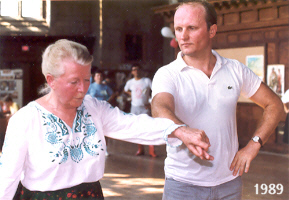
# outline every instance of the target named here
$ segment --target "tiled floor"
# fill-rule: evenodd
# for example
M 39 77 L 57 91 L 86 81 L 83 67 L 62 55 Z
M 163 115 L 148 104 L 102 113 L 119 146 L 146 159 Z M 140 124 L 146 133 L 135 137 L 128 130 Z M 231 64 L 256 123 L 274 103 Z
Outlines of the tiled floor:
M 156 158 L 152 158 L 147 155 L 138 157 L 134 155 L 138 145 L 109 139 L 108 146 L 108 151 L 111 155 L 106 158 L 106 164 L 105 175 L 101 182 L 106 200 L 161 200 L 163 190 L 164 178 L 164 161 L 166 153 L 165 150 L 165 146 L 155 146 L 156 152 L 159 156 Z M 243 182 L 243 199 L 246 200 L 275 199 L 273 200 L 284 199 L 289 200 L 289 155 L 260 152 L 251 165 L 250 171 L 242 176 Z M 283 186 L 283 192 L 279 196 L 277 193 L 281 192 L 281 186 Z M 263 189 L 267 189 L 267 194 L 263 194 L 266 190 L 261 190 L 261 185 Z M 278 183 L 278 190 L 273 188 L 274 184 L 276 187 Z M 258 195 L 256 190 L 257 186 L 258 183 Z

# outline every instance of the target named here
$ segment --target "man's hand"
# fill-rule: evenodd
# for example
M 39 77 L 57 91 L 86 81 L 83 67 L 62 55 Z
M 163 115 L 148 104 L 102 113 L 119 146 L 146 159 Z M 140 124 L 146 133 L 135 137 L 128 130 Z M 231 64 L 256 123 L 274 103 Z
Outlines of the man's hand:
M 196 156 L 203 160 L 203 159 L 208 160 L 212 160 L 214 159 L 213 156 L 212 156 L 208 154 L 208 150 L 210 146 L 209 138 L 207 136 L 204 131 L 183 126 L 176 129 L 169 137 L 173 137 L 174 136 L 178 138 L 183 141 L 183 142 L 187 147 L 190 151 L 192 153 Z
M 239 173 L 240 177 L 243 173 L 243 172 L 247 173 L 249 170 L 251 162 L 257 155 L 261 146 L 259 143 L 256 143 L 252 141 L 250 141 L 246 146 L 237 152 L 231 164 L 230 169 L 232 172 L 233 170 L 233 175 L 235 176 Z

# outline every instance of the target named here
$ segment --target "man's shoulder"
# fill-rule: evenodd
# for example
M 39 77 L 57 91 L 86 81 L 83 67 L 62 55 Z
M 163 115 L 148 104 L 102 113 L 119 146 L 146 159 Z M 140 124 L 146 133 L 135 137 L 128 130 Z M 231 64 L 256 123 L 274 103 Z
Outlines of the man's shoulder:
M 219 54 L 219 53 L 214 50 L 212 50 L 213 55 L 217 57 L 217 62 L 221 63 L 224 66 L 229 66 L 229 67 L 242 65 L 244 64 L 239 61 L 235 59 L 224 57 L 220 55 Z
M 136 79 L 132 78 L 127 81 L 128 82 L 132 82 Z
M 146 82 L 151 81 L 151 79 L 147 77 L 143 77 L 142 80 L 144 81 L 148 81 Z
M 167 64 L 160 68 L 164 68 L 170 70 L 170 69 L 175 70 L 177 70 L 177 66 L 179 66 L 180 62 L 179 58 L 176 59 Z
M 132 84 L 133 86 L 133 82 L 134 78 L 130 79 L 125 83 L 124 89 L 125 91 L 129 89 L 129 86 L 130 88 Z
M 132 78 L 126 81 L 126 85 L 131 84 L 133 82 L 134 78 Z
M 159 68 L 157 71 L 158 74 L 171 74 L 173 77 L 173 75 L 177 75 L 180 71 L 179 66 L 177 60 L 175 60 L 170 63 Z
M 238 73 L 241 69 L 241 71 L 246 68 L 247 68 L 247 66 L 241 62 L 235 59 L 228 58 L 224 58 L 223 56 L 223 62 L 224 60 L 223 64 L 225 67 L 230 69 L 234 71 L 238 71 Z

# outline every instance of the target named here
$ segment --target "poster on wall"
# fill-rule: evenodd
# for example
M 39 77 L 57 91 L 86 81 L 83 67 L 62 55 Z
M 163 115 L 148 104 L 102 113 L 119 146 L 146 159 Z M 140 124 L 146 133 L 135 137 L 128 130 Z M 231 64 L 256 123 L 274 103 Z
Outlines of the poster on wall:
M 22 93 L 23 89 L 23 70 L 21 69 L 9 70 L 11 69 L 4 69 L 0 70 L 0 99 L 1 99 L 7 95 L 9 94 L 17 104 L 21 107 L 22 107 L 23 95 Z
M 284 76 L 285 70 L 285 66 L 280 64 L 276 64 L 274 65 L 268 65 L 267 68 L 267 84 L 275 93 L 281 97 L 284 95 L 284 81 L 285 74 Z
M 248 55 L 250 56 L 246 56 L 246 66 L 247 66 L 262 80 L 264 80 L 264 56 L 262 55 Z

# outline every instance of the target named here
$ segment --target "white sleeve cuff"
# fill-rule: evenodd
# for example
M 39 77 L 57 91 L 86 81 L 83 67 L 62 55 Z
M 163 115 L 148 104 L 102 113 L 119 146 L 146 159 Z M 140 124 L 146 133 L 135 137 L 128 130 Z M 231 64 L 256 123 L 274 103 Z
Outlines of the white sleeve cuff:
M 165 140 L 167 145 L 171 147 L 179 147 L 183 143 L 180 139 L 176 138 L 168 138 L 168 134 L 169 135 L 178 128 L 180 127 L 187 126 L 186 124 L 180 124 L 182 125 L 177 124 L 173 124 L 167 128 L 164 132 L 164 140 Z

